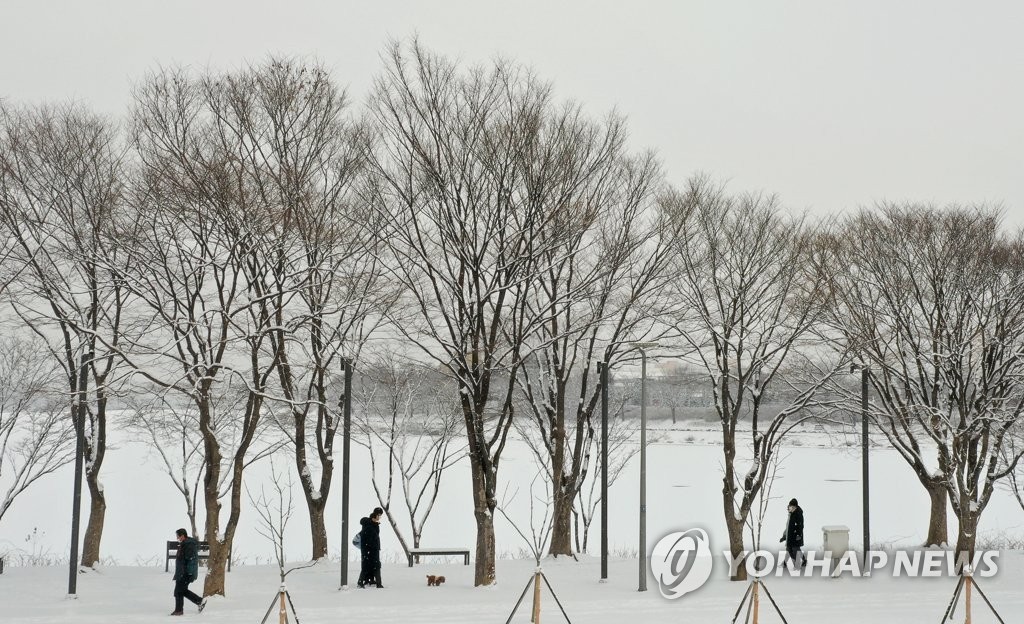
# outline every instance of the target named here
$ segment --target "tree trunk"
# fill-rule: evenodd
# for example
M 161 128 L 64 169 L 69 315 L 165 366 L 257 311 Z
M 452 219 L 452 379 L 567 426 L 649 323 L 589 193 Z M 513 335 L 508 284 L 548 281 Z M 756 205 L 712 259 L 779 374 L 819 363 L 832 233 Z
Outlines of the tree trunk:
M 105 494 L 100 479 L 100 473 L 105 458 L 106 444 L 106 427 L 105 412 L 107 400 L 103 391 L 99 390 L 97 394 L 96 411 L 92 418 L 93 428 L 91 438 L 87 438 L 85 450 L 88 463 L 85 476 L 91 499 L 90 515 L 83 542 L 81 566 L 93 568 L 100 560 L 100 547 L 104 524 L 106 507 Z M 102 387 L 103 380 L 98 380 L 97 386 Z
M 94 567 L 100 560 L 100 547 L 104 523 L 106 507 L 105 496 L 99 481 L 97 471 L 89 469 L 86 474 L 86 480 L 90 494 L 91 501 L 90 514 L 84 538 L 81 565 L 85 567 Z
M 572 514 L 573 534 L 574 543 L 575 543 L 576 552 L 586 553 L 585 538 L 581 542 L 581 524 L 579 515 L 577 511 L 573 510 Z
M 735 573 L 730 576 L 730 580 L 737 581 L 743 581 L 747 580 L 747 574 L 743 560 L 744 542 L 743 534 L 744 524 L 742 521 L 735 518 L 734 503 L 731 493 L 726 491 L 724 500 L 725 514 L 729 544 L 732 561 L 738 562 Z
M 564 555 L 573 556 L 571 514 L 576 493 L 574 475 L 567 474 L 566 463 L 572 463 L 568 456 L 566 446 L 565 413 L 566 385 L 562 380 L 562 372 L 558 371 L 555 389 L 554 411 L 551 415 L 550 432 L 552 452 L 550 456 L 551 462 L 551 493 L 553 500 L 553 523 L 548 553 L 553 556 Z M 577 417 L 577 426 L 584 419 Z M 582 431 L 578 429 L 577 436 Z
M 333 452 L 333 442 L 336 429 L 332 426 L 327 426 L 322 437 L 318 428 L 316 437 L 321 469 L 319 488 L 315 488 L 307 462 L 306 449 L 307 440 L 305 412 L 297 411 L 293 414 L 295 425 L 294 442 L 296 467 L 307 507 L 309 517 L 312 549 L 311 555 L 312 561 L 328 557 L 328 542 L 324 517 L 326 505 L 333 478 L 333 462 L 330 458 Z M 280 350 L 283 363 L 279 370 L 283 386 L 289 389 L 286 393 L 288 399 L 293 401 L 295 396 L 284 351 Z M 319 408 L 317 422 L 329 421 L 330 417 L 324 408 Z M 321 386 L 318 390 L 318 399 L 322 405 L 326 403 L 326 395 Z M 352 539 L 346 535 L 342 539 Z
M 203 596 L 225 595 L 225 571 L 228 553 L 219 540 L 221 503 L 219 499 L 219 483 L 222 456 L 219 443 L 211 426 L 212 416 L 209 400 L 209 383 L 207 383 L 198 405 L 200 417 L 200 428 L 204 439 L 205 461 L 205 470 L 203 486 L 203 493 L 206 513 L 205 532 L 205 540 L 209 543 L 210 553 L 207 562 L 207 574 L 204 581 Z
M 187 510 L 187 515 L 189 519 L 191 531 L 190 535 L 198 539 L 199 535 L 196 519 L 196 507 L 194 499 L 187 493 L 185 495 Z
M 223 541 L 217 540 L 215 534 L 206 536 L 210 546 L 210 553 L 207 563 L 207 574 L 205 578 L 203 596 L 220 595 L 225 595 L 226 566 L 230 553 L 232 540 L 228 539 Z
M 474 513 L 477 528 L 475 573 L 474 586 L 488 586 L 496 583 L 496 567 L 495 538 L 492 502 L 489 498 L 485 484 L 484 467 L 474 460 L 471 467 L 473 487 Z
M 210 508 L 210 497 L 207 495 L 207 516 L 205 540 L 209 543 L 210 553 L 207 563 L 207 572 L 204 582 L 203 596 L 225 595 L 225 579 L 226 565 L 229 554 L 230 544 L 224 544 L 218 539 L 220 503 L 215 501 Z
M 736 453 L 735 446 L 735 430 L 726 425 L 727 420 L 723 418 L 723 446 L 724 464 L 723 487 L 722 491 L 724 516 L 726 524 L 732 562 L 737 562 L 735 571 L 730 573 L 730 580 L 737 581 L 745 581 L 747 577 L 745 567 L 740 559 L 743 555 L 744 547 L 743 533 L 745 526 L 745 517 L 737 518 L 735 498 L 736 494 L 734 471 Z
M 228 519 L 224 526 L 223 539 L 218 535 L 220 504 L 216 506 L 216 516 L 207 520 L 207 540 L 210 544 L 210 556 L 207 563 L 208 570 L 204 585 L 204 596 L 215 595 L 226 595 L 226 567 L 230 557 L 235 533 L 240 515 L 241 480 L 242 463 L 237 455 L 232 469 L 233 475 L 232 491 Z M 209 493 L 206 500 L 209 501 Z
M 304 426 L 296 425 L 296 431 L 295 442 L 297 450 L 296 455 L 297 468 L 310 522 L 310 531 L 312 547 L 311 556 L 312 561 L 328 557 L 328 540 L 326 531 L 325 514 L 326 502 L 330 489 L 332 477 L 332 465 L 329 460 L 322 463 L 322 472 L 319 489 L 315 489 L 306 464 L 305 451 L 301 450 L 305 443 L 305 435 Z
M 959 518 L 959 527 L 955 553 L 957 564 L 956 568 L 958 573 L 962 572 L 961 568 L 963 564 L 970 564 L 973 559 L 976 550 L 977 528 L 978 520 L 980 513 L 971 511 L 967 508 L 965 508 Z
M 553 520 L 551 540 L 549 554 L 555 556 L 562 555 L 573 556 L 572 531 L 573 501 L 576 496 L 566 494 L 564 484 L 553 491 Z
M 925 484 L 930 500 L 930 512 L 927 536 L 924 547 L 948 545 L 947 515 L 948 501 L 947 489 L 941 481 L 935 480 Z
M 482 510 L 476 508 L 475 513 L 477 529 L 475 575 L 474 586 L 488 586 L 496 583 L 495 540 L 493 514 L 486 508 Z
M 408 557 L 410 553 L 410 549 L 406 540 L 398 523 L 397 518 L 392 515 L 389 502 L 385 502 L 378 497 L 378 501 L 383 509 L 390 525 L 400 545 L 405 556 Z M 413 548 L 419 548 L 419 537 L 415 531 L 415 519 L 410 516 L 410 522 L 413 527 Z M 419 563 L 419 557 L 417 556 L 414 562 Z
M 328 545 L 324 515 L 324 506 L 322 500 L 313 500 L 307 494 L 306 498 L 309 515 L 312 544 L 312 560 L 318 560 L 328 557 Z

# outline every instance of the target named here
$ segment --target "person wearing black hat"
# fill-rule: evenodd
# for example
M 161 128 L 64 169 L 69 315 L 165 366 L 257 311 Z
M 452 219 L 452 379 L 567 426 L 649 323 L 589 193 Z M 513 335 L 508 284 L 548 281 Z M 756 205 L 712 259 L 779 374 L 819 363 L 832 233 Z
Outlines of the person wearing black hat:
M 799 567 L 804 567 L 806 564 L 806 559 L 803 554 L 801 549 L 804 543 L 803 535 L 804 527 L 803 509 L 799 506 L 797 499 L 793 498 L 789 503 L 788 508 L 789 515 L 786 529 L 779 542 L 785 542 L 788 559 L 793 561 L 796 566 L 799 559 Z
M 379 588 L 383 588 L 381 577 L 380 544 L 380 524 L 384 511 L 378 507 L 367 517 L 361 518 L 360 523 L 362 527 L 360 535 L 361 569 L 359 578 L 356 585 L 361 588 L 369 584 Z

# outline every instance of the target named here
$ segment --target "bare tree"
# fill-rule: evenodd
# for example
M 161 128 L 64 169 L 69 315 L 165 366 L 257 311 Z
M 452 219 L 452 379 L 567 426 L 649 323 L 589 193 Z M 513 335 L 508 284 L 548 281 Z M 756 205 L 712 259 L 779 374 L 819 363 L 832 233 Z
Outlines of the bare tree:
M 225 568 L 242 509 L 243 473 L 260 450 L 256 444 L 267 429 L 264 406 L 270 384 L 280 363 L 269 338 L 277 323 L 274 275 L 264 253 L 263 236 L 280 217 L 277 205 L 270 205 L 256 189 L 258 183 L 247 159 L 249 144 L 230 122 L 231 82 L 228 76 L 194 77 L 181 70 L 162 70 L 151 75 L 136 87 L 132 134 L 139 166 L 133 197 L 137 213 L 125 227 L 124 237 L 133 237 L 135 262 L 122 278 L 136 299 L 134 324 L 147 330 L 122 352 L 136 373 L 163 391 L 174 392 L 194 403 L 203 440 L 205 531 L 210 550 L 204 594 L 224 594 Z M 245 396 L 238 409 L 218 415 L 214 396 L 233 389 Z M 225 469 L 231 476 L 226 506 L 221 501 L 220 480 Z M 218 422 L 223 418 L 232 424 L 232 436 L 225 440 Z M 220 514 L 223 506 L 229 507 L 226 520 Z
M 759 491 L 756 503 L 748 517 L 747 526 L 754 551 L 762 550 L 762 537 L 765 521 L 769 514 L 772 502 L 779 497 L 772 495 L 772 490 L 775 483 L 779 468 L 784 457 L 777 453 L 772 456 L 763 487 Z
M 874 212 L 865 210 L 848 221 L 831 243 L 835 252 L 832 325 L 871 371 L 873 422 L 913 470 L 932 500 L 927 545 L 946 543 L 945 515 L 947 497 L 960 523 L 956 551 L 973 556 L 977 524 L 998 482 L 1014 472 L 1023 450 L 1010 445 L 1010 436 L 1024 409 L 1024 287 L 1023 238 L 1002 233 L 1000 213 L 983 207 L 951 207 L 943 209 L 917 204 L 887 205 Z
M 695 354 L 695 361 L 708 375 L 721 428 L 723 447 L 723 508 L 732 557 L 737 561 L 744 553 L 743 531 L 784 435 L 806 417 L 800 412 L 811 402 L 815 392 L 835 370 L 826 370 L 796 387 L 793 375 L 779 373 L 798 368 L 816 369 L 809 356 L 813 327 L 819 322 L 822 309 L 824 279 L 809 263 L 813 239 L 809 228 L 803 221 L 782 216 L 776 198 L 755 193 L 733 197 L 704 178 L 693 178 L 686 189 L 674 199 L 680 219 L 687 225 L 677 244 L 677 284 L 672 293 L 679 305 L 678 324 L 680 332 Z M 790 385 L 790 395 L 776 414 L 762 409 L 767 390 Z M 733 580 L 745 580 L 744 566 L 738 566 Z
M 523 154 L 548 150 L 554 130 L 545 123 L 553 106 L 548 88 L 523 69 L 506 62 L 465 70 L 413 43 L 407 47 L 395 43 L 387 53 L 385 67 L 369 100 L 374 142 L 367 149 L 372 176 L 366 194 L 376 209 L 376 228 L 388 253 L 390 271 L 406 290 L 402 306 L 412 313 L 396 328 L 456 380 L 468 443 L 477 534 L 475 584 L 488 585 L 495 581 L 494 517 L 500 463 L 514 411 L 515 380 L 524 358 L 525 337 L 535 331 L 537 320 L 529 314 L 526 289 L 539 272 L 548 247 L 559 237 L 552 231 L 556 223 L 571 237 L 586 212 L 581 205 L 554 207 L 534 196 L 531 172 L 524 170 Z
M 549 480 L 544 469 L 540 468 L 531 480 L 528 491 L 529 509 L 528 527 L 524 529 L 522 521 L 517 522 L 507 511 L 515 504 L 519 491 L 518 489 L 510 493 L 506 490 L 502 503 L 497 506 L 500 513 L 527 545 L 535 562 L 539 566 L 551 539 L 554 518 L 551 507 L 548 502 L 552 497 Z
M 354 398 L 358 407 L 356 425 L 361 435 L 354 440 L 366 448 L 370 456 L 371 481 L 376 495 L 405 553 L 420 546 L 424 528 L 437 500 L 445 471 L 465 457 L 465 446 L 459 405 L 454 399 L 450 381 L 440 373 L 410 362 L 403 362 L 391 351 L 363 362 Z M 397 496 L 402 504 L 394 504 Z
M 262 314 L 270 319 L 268 338 L 277 373 L 277 387 L 271 389 L 275 404 L 289 411 L 286 433 L 293 444 L 295 463 L 310 521 L 313 560 L 328 556 L 324 513 L 333 478 L 335 436 L 340 420 L 328 392 L 345 356 L 355 359 L 364 340 L 380 323 L 393 295 L 382 283 L 380 260 L 357 197 L 350 191 L 362 167 L 355 138 L 358 130 L 347 118 L 347 100 L 321 66 L 274 57 L 264 64 L 212 79 L 210 106 L 216 125 L 233 134 L 232 141 L 239 145 L 237 170 L 251 180 L 248 186 L 271 215 L 250 251 L 245 266 Z
M 66 426 L 67 396 L 53 393 L 51 385 L 58 379 L 58 372 L 41 341 L 18 337 L 0 339 L 0 485 L 4 486 L 0 493 L 0 522 L 12 506 L 16 498 L 42 478 L 52 473 L 72 460 L 74 456 L 74 428 Z
M 286 561 L 285 538 L 287 527 L 294 513 L 293 480 L 289 473 L 286 479 L 271 459 L 271 492 L 269 496 L 265 487 L 261 484 L 259 496 L 254 496 L 247 486 L 246 493 L 251 505 L 255 510 L 259 518 L 259 524 L 256 529 L 258 533 L 272 543 L 282 585 L 289 573 L 315 565 L 316 561 L 286 569 Z
M 568 106 L 545 123 L 558 130 L 550 152 L 543 152 L 524 167 L 536 177 L 534 196 L 551 203 L 556 214 L 559 206 L 580 204 L 586 211 L 576 217 L 579 230 L 568 236 L 556 219 L 553 231 L 541 230 L 537 236 L 546 243 L 542 258 L 543 269 L 527 286 L 529 314 L 539 319 L 525 365 L 520 369 L 520 388 L 549 459 L 541 464 L 548 468 L 553 498 L 553 533 L 550 543 L 550 555 L 571 555 L 573 551 L 573 504 L 591 466 L 590 449 L 594 434 L 593 418 L 602 388 L 593 371 L 600 360 L 613 367 L 628 348 L 625 342 L 657 338 L 656 320 L 659 316 L 676 221 L 663 219 L 655 196 L 661 181 L 659 167 L 650 155 L 630 159 L 623 152 L 624 125 L 614 117 L 602 125 L 587 123 L 575 107 Z
M 116 380 L 117 348 L 123 331 L 122 320 L 127 292 L 116 275 L 119 267 L 130 260 L 113 238 L 114 224 L 123 210 L 123 151 L 113 124 L 77 105 L 24 108 L 0 107 L 0 219 L 7 239 L 14 242 L 7 260 L 7 298 L 16 316 L 45 342 L 47 351 L 61 367 L 72 402 L 69 408 L 71 420 L 84 440 L 86 482 L 92 502 L 82 548 L 82 565 L 92 567 L 99 559 L 107 495 L 99 478 L 107 447 L 107 406 Z

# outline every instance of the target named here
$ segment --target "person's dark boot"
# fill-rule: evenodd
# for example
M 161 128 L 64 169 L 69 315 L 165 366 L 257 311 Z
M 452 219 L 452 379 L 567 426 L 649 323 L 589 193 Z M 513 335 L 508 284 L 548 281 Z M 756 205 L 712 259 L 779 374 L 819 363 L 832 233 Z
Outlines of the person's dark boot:
M 181 611 L 175 610 L 177 611 L 173 611 L 168 615 L 173 616 L 181 616 L 183 615 L 183 611 Z

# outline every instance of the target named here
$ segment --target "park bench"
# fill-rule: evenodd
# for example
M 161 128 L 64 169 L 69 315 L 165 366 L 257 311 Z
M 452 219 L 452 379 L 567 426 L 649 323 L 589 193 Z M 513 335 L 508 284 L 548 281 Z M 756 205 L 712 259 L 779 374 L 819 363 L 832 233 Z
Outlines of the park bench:
M 470 549 L 454 547 L 442 547 L 440 548 L 413 548 L 408 551 L 408 564 L 410 568 L 414 566 L 414 561 L 420 557 L 428 555 L 437 556 L 463 556 L 464 560 L 464 565 L 469 565 L 470 561 Z
M 169 572 L 169 562 L 175 559 L 179 542 L 176 540 L 168 540 L 165 563 L 165 572 Z M 198 541 L 198 556 L 200 563 L 208 560 L 210 554 L 209 541 Z M 229 552 L 227 563 L 227 570 L 231 572 L 231 553 Z

